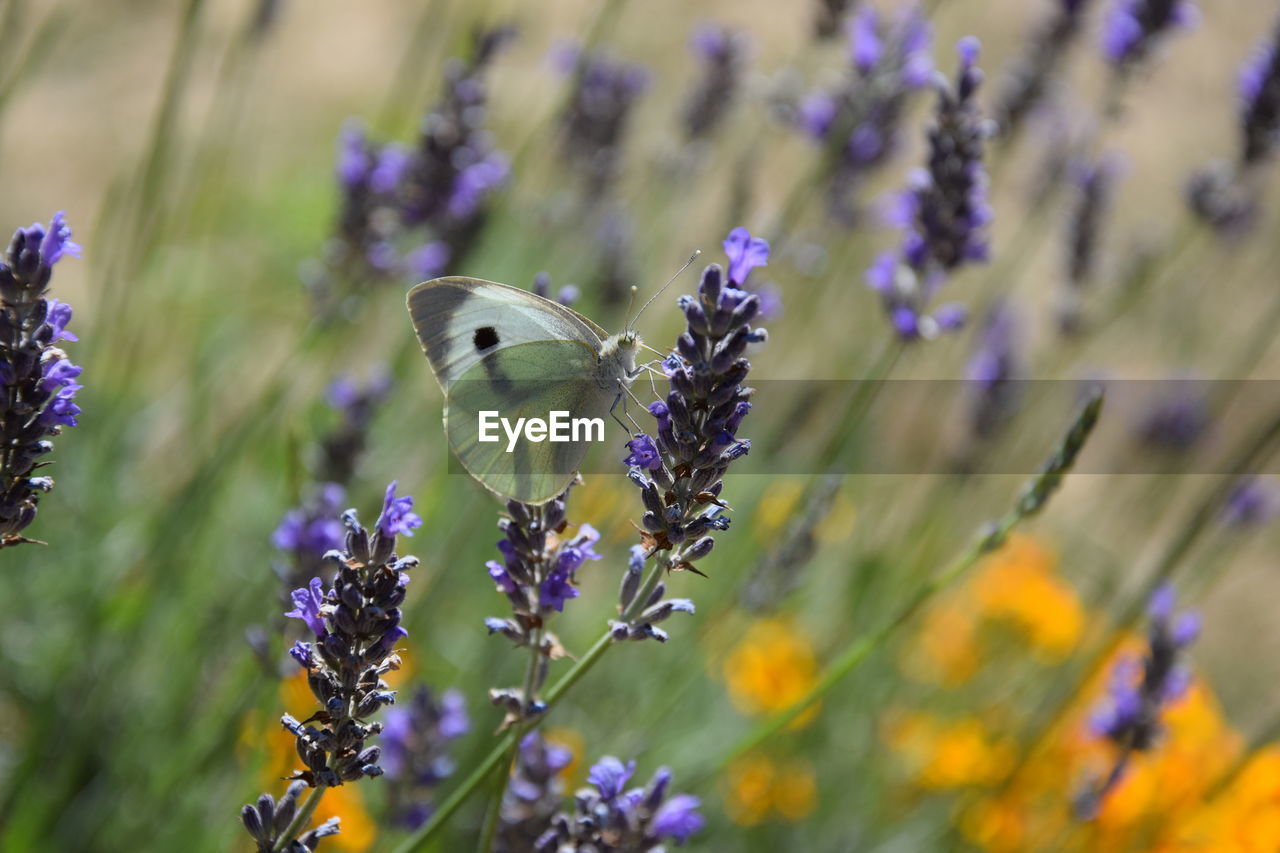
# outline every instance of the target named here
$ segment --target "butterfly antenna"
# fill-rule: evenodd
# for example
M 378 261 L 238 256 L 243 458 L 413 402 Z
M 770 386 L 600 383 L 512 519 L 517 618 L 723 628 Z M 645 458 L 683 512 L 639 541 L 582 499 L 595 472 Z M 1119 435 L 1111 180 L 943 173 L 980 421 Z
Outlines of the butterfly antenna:
M 694 251 L 684 265 L 669 279 L 667 283 L 649 298 L 627 324 L 628 331 L 633 328 L 634 324 L 647 308 L 701 255 L 701 249 Z

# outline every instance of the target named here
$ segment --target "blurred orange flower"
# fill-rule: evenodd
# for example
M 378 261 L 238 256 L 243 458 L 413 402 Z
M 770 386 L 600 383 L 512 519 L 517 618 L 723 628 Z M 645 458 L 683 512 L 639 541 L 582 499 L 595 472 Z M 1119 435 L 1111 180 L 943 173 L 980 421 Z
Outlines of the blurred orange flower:
M 817 785 L 812 765 L 800 758 L 778 763 L 762 755 L 750 755 L 733 762 L 725 772 L 725 812 L 731 821 L 742 826 L 753 826 L 773 817 L 789 822 L 798 822 L 812 813 L 817 806 Z
M 1012 535 L 1001 549 L 989 556 L 971 580 L 932 606 L 925 614 L 915 643 L 904 649 L 901 665 L 906 673 L 916 679 L 953 688 L 967 682 L 976 672 L 982 657 L 980 630 L 987 623 L 1009 625 L 1026 639 L 1031 652 L 1046 662 L 1060 661 L 1076 647 L 1083 630 L 1086 613 L 1073 588 L 1058 576 L 1055 556 L 1041 541 L 1026 535 Z
M 741 713 L 749 715 L 765 714 L 786 709 L 803 697 L 817 681 L 818 665 L 810 641 L 784 619 L 763 619 L 752 624 L 726 658 L 723 669 L 724 676 L 732 703 Z M 813 718 L 815 706 L 796 720 L 798 725 Z
M 1013 759 L 1013 747 L 1007 740 L 987 730 L 981 721 L 972 717 L 953 720 L 921 712 L 905 712 L 892 715 L 886 730 L 886 739 L 892 748 L 904 757 L 911 769 L 915 784 L 925 789 L 938 790 L 991 784 L 1003 777 L 1011 767 Z

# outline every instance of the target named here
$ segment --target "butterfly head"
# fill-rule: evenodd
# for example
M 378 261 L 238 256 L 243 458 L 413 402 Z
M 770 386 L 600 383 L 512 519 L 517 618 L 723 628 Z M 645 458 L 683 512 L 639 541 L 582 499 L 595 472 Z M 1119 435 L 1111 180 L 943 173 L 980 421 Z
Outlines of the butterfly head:
M 628 329 L 606 339 L 601 347 L 600 360 L 605 375 L 616 378 L 627 377 L 634 373 L 635 369 L 636 354 L 641 345 L 639 334 L 634 330 Z

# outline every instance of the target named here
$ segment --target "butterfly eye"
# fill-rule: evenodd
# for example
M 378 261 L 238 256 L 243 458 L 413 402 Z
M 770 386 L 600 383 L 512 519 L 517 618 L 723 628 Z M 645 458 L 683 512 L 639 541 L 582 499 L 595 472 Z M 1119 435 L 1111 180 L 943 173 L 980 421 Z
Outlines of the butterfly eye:
M 477 351 L 483 351 L 499 344 L 499 337 L 495 329 L 490 326 L 477 328 L 473 337 L 473 342 Z

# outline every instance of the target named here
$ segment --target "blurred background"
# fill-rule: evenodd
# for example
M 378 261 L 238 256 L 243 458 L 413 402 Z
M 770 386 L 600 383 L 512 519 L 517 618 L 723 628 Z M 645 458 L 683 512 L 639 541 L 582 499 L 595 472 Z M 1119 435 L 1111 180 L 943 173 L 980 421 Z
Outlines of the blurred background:
M 989 140 L 991 261 L 960 269 L 939 300 L 966 303 L 970 321 L 959 332 L 900 343 L 863 272 L 901 240 L 892 200 L 924 161 L 935 96 L 926 85 L 899 92 L 883 154 L 849 172 L 814 114 L 858 87 L 845 20 L 869 5 L 892 23 L 901 4 L 817 2 L 461 2 L 3 1 L 0 24 L 0 225 L 15 229 L 64 209 L 84 255 L 59 262 L 50 293 L 75 307 L 69 355 L 84 368 L 80 424 L 55 440 L 55 486 L 26 535 L 49 543 L 0 550 L 7 608 L 0 629 L 0 850 L 250 849 L 236 811 L 264 790 L 279 794 L 295 759 L 279 714 L 309 715 L 312 700 L 283 653 L 294 637 L 280 614 L 302 560 L 277 532 L 290 509 L 321 506 L 319 483 L 342 481 L 338 503 L 374 520 L 387 482 L 397 480 L 426 523 L 402 548 L 423 561 L 408 594 L 402 697 L 422 686 L 465 700 L 470 728 L 445 744 L 438 789 L 413 791 L 426 810 L 490 749 L 500 716 L 485 691 L 519 681 L 524 659 L 482 625 L 508 607 L 483 569 L 495 553 L 500 503 L 450 466 L 440 427 L 441 400 L 402 306 L 409 285 L 447 271 L 534 288 L 537 277 L 607 329 L 621 328 L 631 285 L 651 295 L 699 248 L 701 263 L 726 263 L 720 242 L 738 225 L 771 242 L 773 254 L 748 283 L 767 303 L 768 344 L 752 351 L 753 379 L 773 387 L 741 429 L 754 448 L 725 484 L 735 523 L 700 569 L 668 582 L 699 611 L 670 625 L 670 642 L 621 645 L 576 687 L 543 725 L 548 739 L 573 753 L 556 784 L 568 795 L 602 754 L 637 759 L 639 779 L 670 765 L 676 789 L 699 795 L 707 826 L 689 846 L 709 850 L 1259 850 L 1280 848 L 1280 720 L 1277 708 L 1276 528 L 1277 373 L 1276 215 L 1263 164 L 1248 172 L 1248 214 L 1193 215 L 1187 200 L 1196 175 L 1225 174 L 1241 150 L 1239 70 L 1277 26 L 1275 4 L 1253 0 L 1203 9 L 1199 23 L 1162 34 L 1148 56 L 1117 73 L 1099 49 L 1111 5 L 1091 2 L 1036 108 Z M 809 712 L 750 752 L 734 748 L 758 723 L 804 696 L 841 652 L 888 620 L 990 520 L 1002 516 L 1068 425 L 1082 379 L 1113 379 L 1112 397 L 1089 449 L 1045 512 L 922 607 Z M 1073 802 L 1113 766 L 1115 750 L 1087 724 L 1117 658 L 1143 654 L 1146 600 L 1164 580 L 1203 618 L 1186 689 L 1167 705 L 1160 744 L 1133 759 L 1094 820 L 1080 821 Z M 980 109 L 996 116 L 1009 78 L 1039 52 L 1033 35 L 1070 3 L 936 0 L 926 9 L 935 66 L 951 78 L 960 36 L 982 40 Z M 618 465 L 575 491 L 568 516 L 604 534 L 556 631 L 571 653 L 585 652 L 610 617 L 641 502 Z M 392 849 L 407 832 L 393 779 L 338 788 L 317 813 L 343 817 L 328 850 Z M 684 323 L 671 295 L 646 312 L 639 329 L 653 347 L 669 347 Z M 484 811 L 477 797 L 431 850 L 473 846 Z M 1104 203 L 1088 204 L 1091 168 L 1110 176 Z M 1231 201 L 1234 183 L 1193 197 Z M 1002 391 L 980 378 L 995 358 Z

